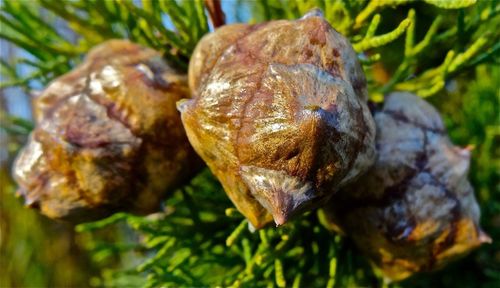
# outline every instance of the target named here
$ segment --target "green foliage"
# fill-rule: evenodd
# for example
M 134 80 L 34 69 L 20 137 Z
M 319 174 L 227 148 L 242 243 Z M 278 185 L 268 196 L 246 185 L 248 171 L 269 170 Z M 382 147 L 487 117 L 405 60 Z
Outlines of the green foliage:
M 278 229 L 273 227 L 254 232 L 249 231 L 246 220 L 236 211 L 213 176 L 206 170 L 192 180 L 190 184 L 175 192 L 165 201 L 163 212 L 143 217 L 119 213 L 100 221 L 76 226 L 85 246 L 100 269 L 100 274 L 89 281 L 92 286 L 133 286 L 156 287 L 162 286 L 321 287 L 355 287 L 385 284 L 369 268 L 369 264 L 356 251 L 350 241 L 330 232 L 321 225 L 316 212 L 311 212 Z M 495 239 L 499 239 L 500 196 L 499 177 L 500 166 L 499 71 L 498 66 L 500 12 L 499 1 L 452 0 L 448 1 L 427 0 L 423 2 L 395 0 L 364 1 L 318 0 L 238 1 L 251 9 L 251 23 L 275 19 L 296 19 L 314 7 L 322 9 L 328 21 L 340 32 L 349 37 L 365 68 L 372 100 L 381 101 L 384 94 L 397 90 L 412 91 L 423 97 L 437 96 L 429 99 L 443 112 L 452 139 L 462 145 L 476 146 L 473 158 L 471 177 L 482 207 L 484 228 Z M 45 84 L 78 64 L 83 54 L 94 45 L 111 38 L 126 38 L 161 51 L 167 61 L 184 69 L 197 42 L 209 29 L 202 1 L 129 1 L 78 0 L 62 1 L 37 0 L 33 1 L 4 1 L 0 12 L 0 37 L 25 50 L 31 57 L 1 61 L 1 74 L 7 79 L 0 87 L 18 86 L 29 92 L 39 83 Z M 421 287 L 437 286 L 471 287 L 480 281 L 487 288 L 500 284 L 500 268 L 495 258 L 500 246 L 495 244 L 483 248 L 460 262 L 438 273 L 418 276 L 394 286 Z M 26 134 L 32 129 L 30 123 L 6 114 L 1 127 L 11 135 Z M 103 237 L 102 231 L 110 231 L 121 236 L 119 240 Z M 22 64 L 33 68 L 30 74 L 20 73 L 19 68 Z M 69 28 L 77 37 L 72 39 L 60 31 Z M 445 94 L 446 85 L 456 87 Z
M 1 62 L 3 75 L 7 76 L 10 82 L 2 83 L 1 87 L 16 86 L 29 86 L 31 80 L 38 80 L 45 84 L 50 80 L 66 72 L 80 61 L 81 55 L 97 44 L 107 39 L 118 38 L 127 38 L 133 41 L 163 51 L 166 59 L 186 70 L 189 57 L 199 39 L 208 31 L 208 27 L 202 0 L 185 1 L 179 2 L 166 0 L 158 1 L 142 1 L 140 8 L 131 0 L 109 1 L 95 0 L 63 1 L 36 0 L 34 1 L 3 1 L 1 17 L 2 25 L 0 32 L 0 37 L 15 44 L 32 55 L 36 60 L 22 59 L 16 59 L 15 63 L 9 63 Z M 19 62 L 34 67 L 36 71 L 31 75 L 17 75 L 15 67 Z M 66 26 L 78 35 L 77 43 L 73 43 L 59 32 L 58 26 Z M 173 24 L 175 31 L 164 26 L 163 19 L 170 19 Z
M 33 123 L 24 119 L 10 115 L 6 114 L 1 114 L 0 117 L 0 128 L 1 128 L 8 133 L 12 135 L 27 135 L 33 128 Z
M 0 277 L 0 287 L 84 287 L 88 285 L 87 274 L 96 273 L 85 252 L 78 248 L 77 235 L 70 226 L 60 225 L 38 215 L 36 211 L 23 208 L 20 204 L 18 199 L 14 197 L 15 185 L 9 177 L 10 172 L 4 166 L 0 170 L 0 263 L 1 270 Z
M 315 287 L 327 286 L 332 287 L 335 282 L 346 284 L 351 283 L 366 284 L 370 277 L 375 278 L 367 271 L 363 271 L 366 275 L 356 274 L 356 270 L 363 266 L 354 266 L 350 249 L 343 249 L 347 245 L 339 236 L 329 232 L 318 224 L 315 213 L 310 213 L 279 229 L 270 228 L 251 233 L 247 222 L 232 206 L 221 187 L 207 169 L 205 171 L 192 180 L 191 184 L 176 192 L 166 200 L 163 212 L 145 217 L 140 217 L 121 213 L 100 221 L 77 226 L 77 231 L 88 233 L 91 240 L 86 243 L 94 255 L 107 255 L 98 259 L 104 263 L 110 258 L 120 256 L 123 250 L 114 250 L 108 245 L 98 245 L 100 240 L 92 237 L 91 231 L 119 222 L 125 222 L 131 231 L 141 239 L 138 243 L 114 243 L 120 247 L 129 247 L 135 251 L 141 251 L 139 265 L 127 266 L 125 270 L 117 270 L 113 273 L 106 274 L 99 284 L 107 286 L 115 286 L 118 280 L 140 273 L 144 276 L 142 286 L 147 287 L 172 286 L 215 286 L 219 285 L 235 287 L 276 286 L 281 287 L 311 285 Z M 337 261 L 350 265 L 336 268 Z

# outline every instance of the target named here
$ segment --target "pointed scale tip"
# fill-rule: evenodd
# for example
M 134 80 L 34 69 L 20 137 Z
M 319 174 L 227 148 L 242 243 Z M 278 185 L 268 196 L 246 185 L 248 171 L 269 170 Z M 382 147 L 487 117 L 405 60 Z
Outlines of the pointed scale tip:
M 491 237 L 483 231 L 482 230 L 479 232 L 479 236 L 478 238 L 480 243 L 486 243 L 491 244 L 493 241 Z
M 25 200 L 24 205 L 30 208 L 37 209 L 39 208 L 39 201 L 38 197 L 35 197 L 25 196 Z
M 254 233 L 257 229 L 256 230 L 255 226 L 253 226 L 249 221 L 248 224 L 248 230 L 252 233 Z
M 278 212 L 276 213 L 272 213 L 274 221 L 277 227 L 284 225 L 288 220 L 288 216 L 290 215 L 285 215 L 288 213 L 284 213 Z
M 40 196 L 35 193 L 29 193 L 24 189 L 20 188 L 16 190 L 15 194 L 16 198 L 24 198 L 24 205 L 29 208 L 33 208 L 38 209 L 39 207 L 39 201 Z
M 312 17 L 320 17 L 324 18 L 324 15 L 321 9 L 317 8 L 315 8 L 309 11 L 300 18 L 302 19 L 306 19 Z
M 469 152 L 473 151 L 476 147 L 474 146 L 476 145 L 470 144 L 468 145 L 462 149 L 465 150 Z
M 182 99 L 176 102 L 176 106 L 177 110 L 181 113 L 185 112 L 188 108 L 188 106 L 191 102 L 193 100 L 189 99 Z
M 287 174 L 285 171 L 279 171 L 253 166 L 242 166 L 240 172 L 243 179 L 253 195 L 261 205 L 271 213 L 277 226 L 280 226 L 286 223 L 292 215 L 296 214 L 300 209 L 312 201 L 313 197 L 313 191 L 312 186 L 309 182 L 305 182 L 298 178 Z

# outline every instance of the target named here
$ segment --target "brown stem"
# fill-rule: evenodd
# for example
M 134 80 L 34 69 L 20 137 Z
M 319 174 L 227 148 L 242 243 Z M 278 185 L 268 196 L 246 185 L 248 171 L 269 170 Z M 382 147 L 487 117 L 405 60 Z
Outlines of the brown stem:
M 205 0 L 204 2 L 207 9 L 209 13 L 211 21 L 215 29 L 216 28 L 225 25 L 225 15 L 221 7 L 221 1 L 219 0 Z

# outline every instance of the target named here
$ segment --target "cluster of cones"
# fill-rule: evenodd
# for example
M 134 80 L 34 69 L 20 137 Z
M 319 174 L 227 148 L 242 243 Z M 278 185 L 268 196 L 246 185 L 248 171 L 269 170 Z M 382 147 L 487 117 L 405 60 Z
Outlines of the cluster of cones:
M 407 93 L 395 93 L 387 96 L 383 107 L 368 109 L 365 76 L 349 41 L 333 29 L 316 11 L 296 21 L 273 21 L 256 25 L 239 24 L 223 26 L 201 40 L 191 58 L 188 77 L 168 66 L 155 51 L 121 40 L 112 40 L 93 49 L 82 64 L 71 72 L 55 80 L 33 103 L 37 124 L 26 147 L 20 153 L 14 167 L 14 175 L 27 202 L 49 217 L 79 222 L 101 218 L 119 210 L 148 214 L 157 208 L 166 191 L 171 191 L 191 178 L 203 165 L 202 159 L 221 183 L 234 204 L 256 230 L 274 221 L 277 226 L 282 225 L 295 215 L 322 206 L 332 228 L 351 237 L 389 279 L 400 280 L 418 271 L 432 270 L 490 240 L 478 227 L 479 211 L 471 186 L 467 180 L 471 152 L 453 146 L 447 136 L 438 112 L 422 99 Z

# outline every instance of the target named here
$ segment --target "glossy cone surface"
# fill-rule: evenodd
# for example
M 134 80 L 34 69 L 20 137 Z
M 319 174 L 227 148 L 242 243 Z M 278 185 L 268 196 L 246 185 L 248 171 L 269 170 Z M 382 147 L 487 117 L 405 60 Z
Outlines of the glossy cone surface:
M 338 225 L 343 232 L 354 239 L 360 249 L 365 252 L 382 271 L 387 278 L 400 281 L 416 272 L 433 270 L 462 255 L 490 239 L 479 227 L 479 208 L 474 196 L 473 189 L 467 179 L 470 159 L 470 151 L 451 145 L 438 112 L 430 105 L 418 97 L 408 93 L 394 93 L 386 97 L 384 107 L 374 115 L 377 126 L 377 143 L 378 158 L 373 168 L 356 182 L 348 186 L 335 195 L 325 211 L 334 225 Z
M 91 50 L 83 63 L 72 71 L 52 82 L 33 103 L 37 128 L 31 133 L 29 142 L 19 154 L 13 169 L 14 176 L 20 186 L 19 193 L 24 196 L 28 205 L 39 208 L 48 217 L 78 222 L 101 218 L 119 210 L 124 210 L 139 213 L 149 213 L 159 210 L 161 199 L 167 191 L 187 180 L 200 167 L 200 162 L 187 141 L 175 103 L 180 99 L 189 97 L 186 77 L 169 68 L 157 52 L 123 40 L 111 40 Z
M 191 144 L 221 182 L 225 190 L 236 206 L 257 229 L 268 223 L 272 215 L 277 226 L 283 224 L 292 216 L 308 208 L 318 205 L 331 196 L 334 191 L 326 188 L 341 186 L 358 176 L 372 164 L 374 159 L 374 123 L 365 103 L 366 87 L 364 75 L 349 42 L 339 34 L 321 17 L 313 13 L 295 21 L 274 21 L 256 25 L 237 24 L 223 27 L 202 39 L 195 51 L 190 66 L 190 85 L 195 95 L 194 99 L 180 102 L 178 106 Z

